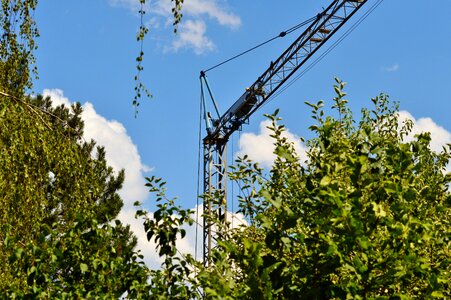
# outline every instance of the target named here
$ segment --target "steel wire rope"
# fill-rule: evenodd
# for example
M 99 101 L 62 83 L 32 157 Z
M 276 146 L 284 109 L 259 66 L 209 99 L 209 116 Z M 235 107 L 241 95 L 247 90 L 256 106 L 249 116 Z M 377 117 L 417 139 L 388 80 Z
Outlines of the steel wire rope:
M 237 197 L 238 207 L 239 207 L 239 200 L 238 200 L 241 196 L 241 198 L 246 197 L 244 194 L 243 188 L 239 181 L 236 181 L 236 184 L 238 188 L 239 192 L 238 191 L 239 195 Z M 238 133 L 238 145 L 241 138 L 241 130 L 239 130 Z M 243 223 L 243 221 L 236 218 L 236 219 L 242 223 Z M 246 219 L 246 216 L 243 214 L 244 219 Z M 247 197 L 250 197 L 250 195 L 249 193 Z M 238 209 L 239 212 L 239 208 Z
M 317 17 L 315 16 L 292 27 L 286 30 L 279 33 L 278 35 L 271 38 L 267 40 L 236 55 L 217 64 L 203 71 L 205 73 L 206 73 L 233 60 L 234 60 L 250 52 L 271 42 L 276 39 L 285 37 L 286 35 L 291 33 L 306 25 L 316 19 Z
M 244 192 L 240 183 L 240 182 L 237 181 L 236 184 L 238 186 L 239 194 L 237 197 L 238 211 L 240 210 L 239 206 L 240 204 L 240 200 L 238 199 L 243 198 Z M 239 130 L 238 133 L 238 141 L 241 141 L 241 132 L 243 131 Z M 243 217 L 246 218 L 246 217 L 243 212 Z
M 324 52 L 317 58 L 303 71 L 289 82 L 270 99 L 262 105 L 264 106 L 282 94 L 288 88 L 309 71 L 334 49 L 368 17 L 384 0 L 378 0 L 369 10 L 365 12 L 363 16 L 356 22 L 338 39 Z M 219 63 L 203 71 L 205 73 L 236 59 L 278 38 L 281 38 L 294 31 L 302 27 L 316 19 L 316 16 L 296 25 L 285 31 L 283 31 L 278 35 L 263 42 L 226 60 Z M 200 166 L 200 151 L 201 129 L 199 129 L 199 133 L 198 176 L 198 199 L 199 197 Z M 197 242 L 198 230 L 196 225 L 196 259 L 197 259 Z M 202 227 L 204 227 L 198 223 L 198 212 L 196 215 L 196 224 Z M 234 218 L 239 219 L 234 216 L 232 211 L 232 223 Z M 200 111 L 200 120 L 202 117 L 202 108 Z M 232 197 L 233 195 L 233 184 L 232 186 Z M 197 204 L 197 212 L 199 207 Z M 232 206 L 233 204 L 233 197 L 232 199 Z M 242 191 L 240 186 L 240 191 Z
M 232 218 L 231 227 L 234 228 L 233 218 L 234 216 L 234 184 L 235 183 L 231 182 L 232 188 L 232 198 L 231 196 L 232 202 L 232 207 L 231 212 Z M 234 146 L 235 148 L 234 141 L 234 137 L 232 137 L 232 148 L 231 155 L 232 161 L 232 165 L 233 167 L 235 163 L 234 158 Z
M 237 225 L 246 224 L 241 220 L 235 215 L 234 206 L 235 199 L 234 197 L 235 191 L 234 193 L 234 182 L 231 182 L 232 186 L 232 207 L 231 214 L 230 214 L 232 218 L 232 230 L 234 227 L 234 220 L 238 221 L 239 224 Z M 233 156 L 235 145 L 234 139 L 232 136 L 232 157 L 233 161 L 232 165 L 236 164 Z M 238 188 L 240 195 L 243 191 L 242 192 L 241 186 L 238 181 L 235 183 L 238 187 Z M 239 137 L 241 136 L 240 134 Z M 249 194 L 248 197 L 250 196 Z
M 362 15 L 357 22 L 356 22 L 338 39 L 330 46 L 329 46 L 325 52 L 324 52 L 309 65 L 308 65 L 306 69 L 289 81 L 285 86 L 275 93 L 273 97 L 268 101 L 261 106 L 264 106 L 279 96 L 298 80 L 308 72 L 322 60 L 326 56 L 333 50 L 351 33 L 379 6 L 384 0 L 378 0 L 375 4 Z
M 204 96 L 203 93 L 202 81 L 200 79 L 201 87 L 201 93 L 199 111 L 199 120 L 198 141 L 198 155 L 197 171 L 198 175 L 197 182 L 196 208 L 196 217 L 195 224 L 196 222 L 195 237 L 195 260 L 197 260 L 198 240 L 199 215 L 199 210 L 200 188 L 200 179 L 201 175 L 200 173 L 201 165 L 200 167 L 201 161 L 201 152 L 202 122 L 202 113 L 203 101 L 202 101 Z
M 245 191 L 243 186 L 238 182 L 237 183 L 240 193 L 239 197 L 240 196 L 242 198 L 246 198 L 250 199 L 251 194 L 248 191 L 248 190 Z M 242 211 L 243 217 L 246 220 L 245 210 Z M 238 134 L 239 136 L 239 140 L 241 140 L 241 132 L 240 130 Z M 249 214 L 249 223 L 251 223 L 251 217 Z M 243 221 L 237 219 L 242 222 L 243 225 Z
M 271 42 L 276 39 L 285 37 L 286 35 L 291 33 L 295 31 L 316 19 L 316 16 L 315 16 L 296 25 L 286 30 L 281 32 L 277 35 L 257 45 L 234 56 L 211 67 L 202 72 L 205 73 L 219 67 L 248 53 Z M 195 244 L 195 258 L 197 261 L 198 235 L 198 227 L 203 227 L 199 222 L 199 209 L 200 187 L 200 168 L 201 134 L 202 112 L 202 100 L 203 94 L 202 81 L 201 84 L 201 93 L 199 114 L 200 118 L 199 125 L 198 148 L 198 172 L 197 189 L 196 212 L 196 219 Z M 234 195 L 233 187 L 232 183 L 232 228 L 233 226 L 233 219 L 240 220 L 234 216 L 233 210 L 234 208 L 233 193 Z

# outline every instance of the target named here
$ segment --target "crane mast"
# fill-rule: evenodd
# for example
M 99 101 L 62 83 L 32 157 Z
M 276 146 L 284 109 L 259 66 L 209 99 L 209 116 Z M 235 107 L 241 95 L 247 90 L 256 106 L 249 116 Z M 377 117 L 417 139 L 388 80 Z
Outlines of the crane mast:
M 227 142 L 231 134 L 240 129 L 253 113 L 272 97 L 276 91 L 280 89 L 288 79 L 306 63 L 315 52 L 331 38 L 368 0 L 334 0 L 328 7 L 318 14 L 304 32 L 273 62 L 244 93 L 224 114 L 220 115 L 206 77 L 205 72 L 201 72 L 200 78 L 202 91 L 201 95 L 204 108 L 207 134 L 203 140 L 203 189 L 204 193 L 203 206 L 204 213 L 203 234 L 203 254 L 204 264 L 208 265 L 214 239 L 221 239 L 221 228 L 213 228 L 213 219 L 219 220 L 225 227 L 227 222 L 227 163 L 226 158 Z M 206 108 L 204 90 L 204 85 L 213 102 L 217 118 L 213 118 Z

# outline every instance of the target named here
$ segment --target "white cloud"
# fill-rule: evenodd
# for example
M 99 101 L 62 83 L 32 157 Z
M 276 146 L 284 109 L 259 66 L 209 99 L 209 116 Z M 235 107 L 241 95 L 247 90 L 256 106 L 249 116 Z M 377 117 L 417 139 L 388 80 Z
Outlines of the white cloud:
M 192 218 L 196 221 L 192 226 L 184 225 L 183 228 L 186 232 L 185 238 L 177 240 L 177 248 L 179 252 L 177 255 L 185 255 L 189 254 L 199 261 L 203 261 L 203 207 L 202 204 L 192 209 L 193 213 Z M 143 219 L 135 220 L 133 211 L 123 211 L 120 215 L 120 220 L 128 220 L 133 231 L 138 238 L 138 242 L 139 248 L 144 256 L 144 261 L 148 267 L 155 269 L 159 268 L 164 259 L 159 257 L 155 250 L 156 245 L 153 240 L 147 242 L 146 234 L 143 227 Z M 231 228 L 238 228 L 241 226 L 247 226 L 248 224 L 243 215 L 229 212 L 227 212 L 227 219 L 231 226 Z M 152 213 L 148 215 L 151 217 Z
M 239 143 L 239 150 L 237 154 L 239 156 L 246 154 L 250 157 L 249 158 L 265 167 L 271 167 L 275 159 L 273 140 L 270 136 L 271 131 L 267 128 L 271 123 L 268 119 L 260 123 L 260 131 L 258 134 L 252 133 L 243 133 L 240 138 Z M 399 121 L 402 122 L 407 119 L 413 120 L 414 125 L 411 134 L 405 138 L 405 141 L 411 141 L 414 135 L 424 132 L 431 132 L 431 141 L 430 145 L 432 150 L 439 153 L 444 145 L 451 144 L 451 132 L 436 123 L 430 118 L 423 118 L 415 119 L 408 111 L 399 111 Z M 300 156 L 302 162 L 307 159 L 305 146 L 301 143 L 299 137 L 287 130 L 282 134 L 291 142 L 293 143 L 296 151 Z M 448 166 L 447 171 L 451 173 L 451 162 Z
M 431 118 L 423 118 L 415 119 L 409 112 L 405 111 L 399 111 L 399 122 L 403 123 L 402 122 L 408 119 L 412 120 L 414 124 L 412 131 L 405 139 L 406 142 L 411 141 L 415 135 L 425 132 L 429 132 L 431 135 L 431 140 L 430 144 L 431 150 L 437 152 L 441 152 L 444 146 L 451 143 L 451 133 L 443 127 L 434 122 Z M 445 172 L 451 172 L 451 162 L 449 162 Z
M 271 131 L 267 127 L 272 124 L 270 120 L 265 120 L 260 123 L 260 134 L 248 133 L 243 133 L 240 138 L 239 143 L 239 150 L 237 154 L 239 156 L 248 155 L 249 158 L 265 167 L 271 167 L 276 157 L 274 153 L 275 148 L 274 144 L 274 139 L 270 137 Z M 307 159 L 304 146 L 302 144 L 298 136 L 297 136 L 286 129 L 282 135 L 288 139 L 288 141 L 292 143 L 297 153 L 300 157 L 302 162 Z
M 412 120 L 414 124 L 411 134 L 404 140 L 408 141 L 412 140 L 414 135 L 424 132 L 431 132 L 431 149 L 436 152 L 440 152 L 442 149 L 442 147 L 451 142 L 451 133 L 441 126 L 436 123 L 430 118 L 423 118 L 415 119 L 409 112 L 405 111 L 399 111 L 399 121 L 402 122 L 408 119 Z
M 397 64 L 391 65 L 393 66 L 384 67 L 381 69 L 387 72 L 395 72 L 399 70 L 400 69 L 400 65 L 396 63 Z
M 202 18 L 205 16 L 216 21 L 221 25 L 234 29 L 238 28 L 241 24 L 241 18 L 228 10 L 225 1 L 211 0 L 186 0 L 182 7 L 182 12 L 184 16 Z M 168 0 L 157 0 L 150 3 L 146 8 L 150 13 L 168 18 L 172 18 L 172 9 L 174 5 L 172 1 Z M 140 2 L 137 0 L 110 0 L 110 3 L 114 4 L 118 2 L 122 4 L 121 6 L 127 7 L 130 9 L 136 9 L 136 6 L 134 2 Z
M 200 20 L 196 21 L 188 20 L 180 26 L 180 30 L 178 34 L 176 39 L 172 43 L 172 47 L 167 49 L 168 50 L 178 51 L 180 49 L 184 48 L 188 48 L 192 49 L 197 54 L 201 54 L 211 50 L 215 49 L 214 43 L 205 35 L 206 31 L 206 23 Z
M 119 214 L 118 219 L 124 223 L 130 225 L 130 228 L 137 238 L 137 248 L 141 253 L 144 257 L 144 262 L 149 268 L 156 269 L 160 267 L 162 261 L 155 249 L 156 243 L 147 240 L 147 236 L 143 225 L 144 221 L 142 218 L 136 219 L 135 216 L 135 211 L 130 209 L 126 210 L 123 209 Z
M 215 49 L 214 43 L 210 38 L 206 36 L 207 28 L 207 19 L 234 30 L 241 26 L 241 18 L 228 9 L 226 0 L 186 0 L 182 9 L 183 16 L 182 21 L 179 25 L 179 32 L 174 38 L 172 42 L 164 47 L 166 51 L 171 50 L 175 51 L 184 48 L 193 50 L 197 54 L 201 54 Z M 147 0 L 145 7 L 145 11 L 149 14 L 150 21 L 145 22 L 155 29 L 160 28 L 160 23 L 162 23 L 167 27 L 171 25 L 173 21 L 172 9 L 174 4 L 171 0 L 157 0 L 153 1 Z M 133 13 L 137 13 L 140 9 L 139 0 L 109 0 L 109 4 L 112 6 L 125 8 L 129 10 Z
M 152 169 L 142 163 L 137 147 L 133 142 L 127 133 L 125 128 L 120 122 L 113 120 L 108 120 L 96 112 L 93 105 L 87 101 L 83 106 L 83 110 L 82 119 L 85 123 L 84 132 L 84 138 L 88 141 L 92 139 L 96 141 L 98 145 L 104 146 L 106 151 L 106 158 L 110 166 L 117 171 L 125 168 L 125 179 L 122 190 L 120 192 L 122 198 L 126 209 L 133 208 L 134 201 L 142 201 L 147 196 L 147 192 L 144 186 L 145 182 L 143 173 Z M 50 96 L 55 104 L 64 104 L 69 106 L 71 102 L 63 94 L 63 90 L 55 89 L 49 90 L 47 89 L 42 93 L 46 96 Z
M 122 188 L 119 193 L 124 202 L 124 206 L 117 218 L 127 225 L 128 223 L 138 239 L 138 247 L 145 256 L 145 262 L 152 267 L 159 266 L 160 262 L 158 256 L 155 252 L 154 245 L 148 242 L 143 228 L 143 221 L 134 219 L 135 211 L 133 204 L 136 200 L 143 202 L 146 198 L 148 193 L 145 187 L 144 173 L 152 169 L 142 163 L 137 147 L 132 141 L 125 128 L 120 122 L 113 120 L 108 120 L 97 113 L 91 103 L 87 102 L 83 106 L 82 118 L 85 124 L 84 131 L 84 137 L 87 141 L 94 139 L 98 145 L 104 146 L 106 151 L 106 158 L 109 165 L 116 171 L 123 169 L 125 170 L 125 179 Z M 54 104 L 70 106 L 71 102 L 68 98 L 64 96 L 63 91 L 58 89 L 46 89 L 42 92 L 44 96 L 50 96 Z
M 129 224 L 131 229 L 137 237 L 138 241 L 138 248 L 144 256 L 144 262 L 151 268 L 159 268 L 162 262 L 155 249 L 155 242 L 148 242 L 144 228 L 142 219 L 135 219 L 135 214 L 136 210 L 133 204 L 136 200 L 142 202 L 147 198 L 148 193 L 145 187 L 144 173 L 150 171 L 149 167 L 145 166 L 142 162 L 136 146 L 128 135 L 125 128 L 120 122 L 113 120 L 108 120 L 97 113 L 91 103 L 87 102 L 83 106 L 83 110 L 82 118 L 85 124 L 84 133 L 84 138 L 87 140 L 94 139 L 98 145 L 104 146 L 106 151 L 106 157 L 108 164 L 116 170 L 125 169 L 125 179 L 123 187 L 120 194 L 124 202 L 124 206 L 117 218 L 125 224 Z M 203 233 L 201 225 L 203 225 L 202 212 L 202 205 L 198 208 L 199 215 L 198 222 L 200 225 L 184 226 L 187 233 L 186 237 L 178 242 L 177 246 L 181 253 L 195 255 L 196 244 L 198 249 L 197 258 L 202 261 L 202 241 Z M 60 89 L 46 89 L 42 92 L 44 96 L 50 96 L 54 104 L 70 106 L 71 102 Z M 234 228 L 240 224 L 247 224 L 244 218 L 241 214 L 233 214 L 228 212 L 228 220 L 233 220 Z M 196 242 L 196 227 L 197 229 L 197 245 Z M 196 214 L 192 217 L 196 220 Z
M 184 11 L 183 12 L 191 16 L 197 16 L 206 15 L 211 18 L 216 20 L 220 25 L 227 26 L 234 29 L 239 27 L 241 24 L 241 19 L 236 15 L 230 12 L 223 6 L 219 5 L 218 1 L 212 0 L 187 0 L 183 7 Z

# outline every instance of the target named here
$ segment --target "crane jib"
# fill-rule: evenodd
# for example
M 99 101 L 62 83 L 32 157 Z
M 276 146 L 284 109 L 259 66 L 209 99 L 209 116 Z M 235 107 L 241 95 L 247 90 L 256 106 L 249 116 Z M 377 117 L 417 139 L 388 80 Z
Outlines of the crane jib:
M 203 160 L 204 164 L 203 189 L 203 252 L 204 264 L 208 266 L 212 247 L 216 240 L 220 240 L 223 236 L 220 228 L 227 228 L 227 141 L 232 133 L 240 129 L 242 124 L 247 121 L 254 112 L 265 103 L 285 84 L 287 80 L 305 64 L 317 50 L 329 40 L 368 0 L 334 0 L 328 7 L 311 20 L 307 29 L 274 61 L 270 63 L 269 67 L 241 96 L 224 114 L 220 115 L 206 78 L 205 72 L 201 72 L 201 99 L 204 104 L 207 135 L 203 140 Z M 206 112 L 205 99 L 202 89 L 202 83 L 206 85 L 208 93 L 215 107 L 217 119 L 211 118 L 211 114 Z M 214 223 L 212 219 L 219 220 L 223 227 L 214 227 L 218 230 L 212 230 Z M 303 73 L 311 67 L 309 65 Z
M 233 132 L 239 129 L 244 122 L 260 107 L 300 68 L 304 65 L 315 52 L 333 36 L 336 31 L 343 26 L 346 22 L 367 0 L 335 0 L 323 11 L 318 14 L 308 27 L 275 61 L 271 62 L 269 67 L 218 120 L 214 123 L 214 127 L 208 130 L 208 134 L 203 141 L 209 143 L 225 142 Z

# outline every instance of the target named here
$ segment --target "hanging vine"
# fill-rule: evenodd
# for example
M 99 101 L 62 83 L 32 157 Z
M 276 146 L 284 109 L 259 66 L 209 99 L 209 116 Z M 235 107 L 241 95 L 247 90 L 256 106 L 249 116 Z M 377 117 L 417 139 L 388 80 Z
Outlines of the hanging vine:
M 142 80 L 141 74 L 144 69 L 143 65 L 144 51 L 143 52 L 145 38 L 149 31 L 148 27 L 145 23 L 146 6 L 147 0 L 139 0 L 140 4 L 139 17 L 140 15 L 140 24 L 139 29 L 137 35 L 137 41 L 139 44 L 139 54 L 136 58 L 137 65 L 136 66 L 136 74 L 134 77 L 135 84 L 134 91 L 134 97 L 132 103 L 135 109 L 135 117 L 137 116 L 138 110 L 139 105 L 143 95 L 150 99 L 152 95 Z M 173 27 L 174 33 L 177 33 L 178 26 L 183 16 L 181 12 L 183 0 L 170 0 L 173 4 L 172 10 L 173 20 Z

